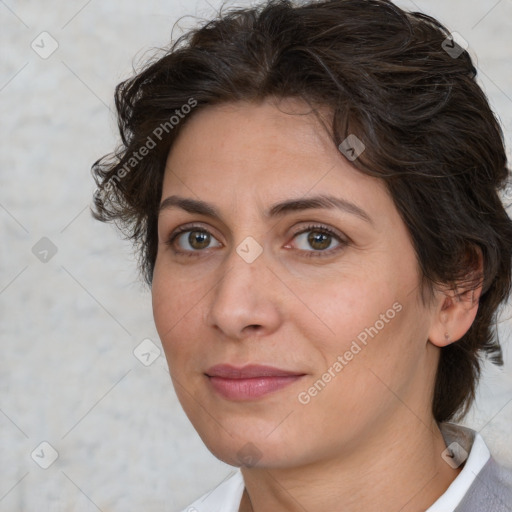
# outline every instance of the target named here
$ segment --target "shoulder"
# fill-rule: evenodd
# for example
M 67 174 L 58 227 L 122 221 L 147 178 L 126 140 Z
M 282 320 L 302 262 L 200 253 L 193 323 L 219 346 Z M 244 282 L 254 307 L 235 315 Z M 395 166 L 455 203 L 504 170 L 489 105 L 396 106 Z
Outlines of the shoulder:
M 478 512 L 482 511 L 503 512 L 510 512 L 512 509 L 512 468 L 508 468 L 499 464 L 491 457 L 478 474 L 459 505 L 454 512 Z
M 244 483 L 241 471 L 237 468 L 234 472 L 230 473 L 227 477 L 214 488 L 204 494 L 199 498 L 180 512 L 238 512 L 239 507 L 244 488 Z
M 462 470 L 446 491 L 429 510 L 429 512 L 443 512 L 447 510 L 458 512 L 512 512 L 512 469 L 501 465 L 493 458 L 482 436 L 476 431 L 464 426 L 451 423 L 444 423 L 439 425 L 447 446 L 442 456 L 448 464 L 457 466 L 464 462 Z

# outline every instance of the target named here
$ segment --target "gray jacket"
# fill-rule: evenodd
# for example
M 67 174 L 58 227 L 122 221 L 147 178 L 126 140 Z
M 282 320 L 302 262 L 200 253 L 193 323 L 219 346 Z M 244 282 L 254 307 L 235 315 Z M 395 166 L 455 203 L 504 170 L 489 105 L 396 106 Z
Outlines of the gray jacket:
M 506 468 L 500 465 L 491 457 L 479 473 L 459 505 L 454 512 L 512 512 L 512 470 Z
M 512 470 L 499 464 L 491 457 L 483 467 L 478 474 L 454 512 L 512 512 Z M 456 441 L 460 444 L 469 452 L 473 443 L 476 432 L 471 429 L 450 423 L 446 423 L 438 425 L 448 446 L 452 441 Z

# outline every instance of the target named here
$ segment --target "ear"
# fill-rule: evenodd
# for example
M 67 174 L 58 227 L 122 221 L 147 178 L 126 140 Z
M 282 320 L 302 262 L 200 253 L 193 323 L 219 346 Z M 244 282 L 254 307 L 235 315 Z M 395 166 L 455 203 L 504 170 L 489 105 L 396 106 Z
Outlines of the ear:
M 436 308 L 429 332 L 429 341 L 434 345 L 440 347 L 446 346 L 461 339 L 471 326 L 477 314 L 480 296 L 482 292 L 483 260 L 481 249 L 476 247 L 478 258 L 478 265 L 477 269 L 470 272 L 464 280 L 458 282 L 455 289 L 446 287 L 437 291 L 438 300 L 436 303 Z M 477 287 L 474 286 L 478 283 Z

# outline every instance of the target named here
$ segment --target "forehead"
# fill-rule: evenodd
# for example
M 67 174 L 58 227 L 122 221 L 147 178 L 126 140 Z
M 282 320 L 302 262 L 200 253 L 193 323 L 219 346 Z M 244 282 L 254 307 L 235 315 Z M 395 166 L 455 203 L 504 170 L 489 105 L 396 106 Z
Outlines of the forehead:
M 384 195 L 383 200 L 390 202 L 384 183 L 380 180 L 363 174 L 347 161 L 333 143 L 321 122 L 306 103 L 295 99 L 286 99 L 276 104 L 272 99 L 259 103 L 238 102 L 206 107 L 193 115 L 182 129 L 168 156 L 164 180 L 163 195 L 179 194 L 214 201 L 249 201 L 257 196 L 262 205 L 286 199 L 319 194 L 337 194 L 347 198 L 356 198 L 363 203 L 372 202 L 379 206 L 376 195 Z M 329 117 L 326 110 L 319 110 L 321 118 L 329 127 Z
M 287 160 L 291 162 L 304 158 L 308 160 L 317 159 L 322 156 L 325 161 L 329 153 L 333 153 L 333 145 L 327 139 L 327 135 L 308 105 L 296 99 L 282 99 L 277 105 L 274 100 L 268 99 L 260 103 L 238 102 L 209 106 L 193 114 L 182 129 L 169 154 L 168 164 L 192 164 L 206 160 L 211 165 L 222 164 L 232 169 L 239 162 L 257 161 L 261 169 L 265 164 L 272 166 L 275 162 L 279 162 L 284 171 L 288 166 L 282 164 Z

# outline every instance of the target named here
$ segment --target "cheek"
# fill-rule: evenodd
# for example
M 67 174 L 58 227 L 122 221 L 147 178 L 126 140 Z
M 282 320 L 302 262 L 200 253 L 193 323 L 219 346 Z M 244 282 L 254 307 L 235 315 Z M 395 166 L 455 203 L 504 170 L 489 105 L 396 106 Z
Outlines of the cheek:
M 359 264 L 353 265 L 316 288 L 303 289 L 299 292 L 307 298 L 307 303 L 317 315 L 307 315 L 309 320 L 313 319 L 315 323 L 307 322 L 304 315 L 295 315 L 304 336 L 314 342 L 322 358 L 321 365 L 328 369 L 334 365 L 341 355 L 343 372 L 349 367 L 353 377 L 364 380 L 369 368 L 390 381 L 406 374 L 409 367 L 414 367 L 414 358 L 419 357 L 422 344 L 415 341 L 421 340 L 425 326 L 423 314 L 418 307 L 416 295 L 410 291 L 416 289 L 418 276 L 413 261 L 402 261 L 400 266 L 392 257 L 384 264 L 385 257 L 380 255 L 378 264 L 366 263 L 364 272 Z M 399 265 L 401 272 L 396 271 Z
M 338 315 L 338 344 L 329 346 L 330 358 L 334 362 L 340 354 L 344 377 L 337 382 L 344 387 L 348 384 L 352 390 L 353 396 L 374 403 L 376 407 L 383 406 L 386 398 L 392 398 L 390 390 L 397 392 L 413 380 L 417 368 L 418 362 L 422 360 L 428 326 L 413 294 L 400 292 L 389 287 L 386 291 L 382 290 L 378 294 L 370 288 L 353 290 L 351 309 L 343 309 L 343 315 Z
M 195 285 L 190 280 L 180 279 L 177 271 L 170 272 L 156 264 L 152 286 L 152 305 L 154 321 L 166 355 L 170 365 L 180 358 L 184 357 L 187 350 L 191 350 L 193 346 L 193 340 L 197 339 L 197 335 L 194 335 L 194 330 L 198 328 L 199 324 L 197 316 L 204 291 L 203 286 Z
M 387 281 L 381 273 L 376 272 L 372 275 L 363 275 L 354 268 L 325 281 L 317 287 L 308 286 L 299 292 L 302 296 L 307 298 L 306 305 L 316 315 L 308 315 L 308 318 L 313 318 L 320 339 L 335 352 L 346 349 L 351 341 L 358 338 L 363 341 L 369 330 L 373 333 L 376 322 L 378 331 L 387 331 L 397 315 L 393 305 L 399 301 L 399 293 L 396 287 L 396 282 Z M 299 321 L 305 315 L 297 315 Z M 309 330 L 314 332 L 313 326 L 310 324 Z

